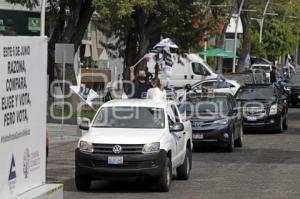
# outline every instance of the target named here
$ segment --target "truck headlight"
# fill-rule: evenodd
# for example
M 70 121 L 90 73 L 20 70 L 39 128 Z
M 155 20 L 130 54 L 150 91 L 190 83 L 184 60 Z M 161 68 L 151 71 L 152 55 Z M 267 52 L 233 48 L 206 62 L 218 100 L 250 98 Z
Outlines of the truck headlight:
M 91 143 L 87 141 L 80 141 L 79 144 L 79 146 L 78 146 L 81 151 L 87 152 L 91 152 L 91 154 L 94 150 L 92 143 Z
M 217 120 L 213 122 L 213 124 L 226 125 L 228 123 L 228 119 L 220 119 L 222 120 Z
M 270 108 L 269 116 L 270 115 L 276 115 L 277 114 L 278 106 L 277 104 L 273 104 Z
M 146 144 L 144 145 L 143 150 L 142 152 L 145 153 L 155 153 L 159 152 L 160 148 L 160 143 L 158 142 L 154 142 L 156 143 L 152 143 Z

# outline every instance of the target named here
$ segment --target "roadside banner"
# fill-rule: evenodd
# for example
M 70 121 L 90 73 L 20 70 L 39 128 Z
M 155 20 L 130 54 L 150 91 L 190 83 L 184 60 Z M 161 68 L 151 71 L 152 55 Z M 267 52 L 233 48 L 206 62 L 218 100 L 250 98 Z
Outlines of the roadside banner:
M 0 37 L 0 98 L 1 102 L 0 125 L 0 199 L 14 198 L 21 194 L 44 184 L 45 184 L 46 156 L 46 125 L 47 79 L 47 37 Z

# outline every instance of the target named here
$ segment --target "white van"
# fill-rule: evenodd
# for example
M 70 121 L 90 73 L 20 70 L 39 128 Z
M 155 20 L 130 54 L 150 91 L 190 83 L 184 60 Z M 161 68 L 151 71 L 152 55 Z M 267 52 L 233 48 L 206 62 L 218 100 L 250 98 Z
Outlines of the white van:
M 202 80 L 217 78 L 217 74 L 214 71 L 199 55 L 195 54 L 186 54 L 182 55 L 172 54 L 173 65 L 172 68 L 172 75 L 170 78 L 170 83 L 176 88 L 181 88 L 185 86 L 186 84 L 190 84 L 192 85 Z M 150 73 L 155 74 L 155 62 L 154 58 L 153 58 L 148 61 L 147 65 Z M 162 81 L 165 86 L 166 83 L 166 76 L 161 72 L 163 71 L 159 71 L 159 77 Z

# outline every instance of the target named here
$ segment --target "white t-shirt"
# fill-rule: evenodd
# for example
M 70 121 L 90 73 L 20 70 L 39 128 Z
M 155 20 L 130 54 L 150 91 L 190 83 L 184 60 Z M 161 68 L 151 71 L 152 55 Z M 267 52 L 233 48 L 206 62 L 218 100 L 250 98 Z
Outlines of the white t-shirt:
M 164 90 L 162 91 L 161 89 L 157 88 L 150 88 L 147 92 L 147 99 L 160 100 L 166 100 L 167 96 L 166 98 L 166 91 Z

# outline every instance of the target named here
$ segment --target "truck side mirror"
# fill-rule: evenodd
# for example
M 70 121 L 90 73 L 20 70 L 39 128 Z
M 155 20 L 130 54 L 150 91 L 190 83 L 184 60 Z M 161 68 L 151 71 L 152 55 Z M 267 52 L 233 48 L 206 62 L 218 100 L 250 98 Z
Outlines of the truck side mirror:
M 179 123 L 176 123 L 172 125 L 170 125 L 170 132 L 179 132 L 184 131 L 184 125 L 183 124 L 178 122 Z
M 79 125 L 79 129 L 84 130 L 89 130 L 90 123 L 88 122 L 90 121 L 83 120 L 85 121 L 81 121 Z

